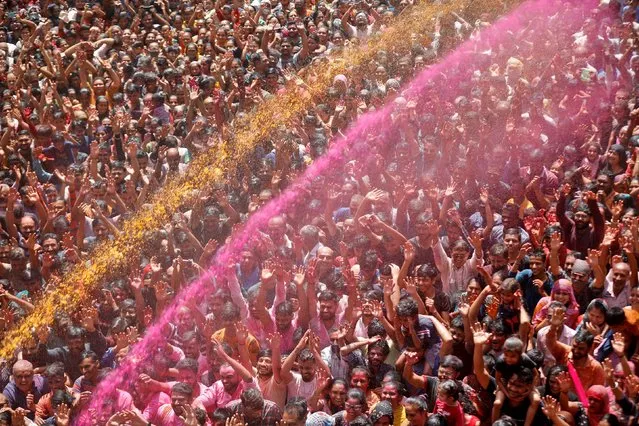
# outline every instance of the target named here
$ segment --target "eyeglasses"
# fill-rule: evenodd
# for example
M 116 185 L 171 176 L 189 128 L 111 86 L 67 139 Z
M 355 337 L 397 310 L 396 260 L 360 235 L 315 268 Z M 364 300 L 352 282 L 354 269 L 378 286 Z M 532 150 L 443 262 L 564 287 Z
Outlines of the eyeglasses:
M 352 405 L 348 403 L 345 404 L 345 409 L 348 410 L 350 409 L 355 410 L 359 410 L 363 407 L 361 406 L 363 405 L 359 404 Z

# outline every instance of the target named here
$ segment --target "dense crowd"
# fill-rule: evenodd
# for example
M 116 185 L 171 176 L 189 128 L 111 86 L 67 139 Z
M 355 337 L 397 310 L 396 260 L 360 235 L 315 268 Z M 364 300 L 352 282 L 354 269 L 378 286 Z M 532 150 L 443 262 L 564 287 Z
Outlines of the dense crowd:
M 328 91 L 293 122 L 256 147 L 249 162 L 227 181 L 202 189 L 193 203 L 147 233 L 148 241 L 126 274 L 104 281 L 92 300 L 72 314 L 57 312 L 54 324 L 34 330 L 13 357 L 0 363 L 0 425 L 133 425 L 298 426 L 302 425 L 519 426 L 610 426 L 638 424 L 639 378 L 634 367 L 639 358 L 639 109 L 634 85 L 639 71 L 638 2 L 609 0 L 590 10 L 580 2 L 565 2 L 553 16 L 528 16 L 530 22 L 480 50 L 491 14 L 471 18 L 462 12 L 435 17 L 431 34 L 415 32 L 350 75 L 337 75 Z M 151 195 L 184 173 L 193 159 L 232 136 L 235 128 L 264 102 L 293 87 L 303 93 L 325 62 L 336 60 L 345 46 L 362 44 L 386 29 L 413 0 L 255 0 L 154 1 L 10 0 L 0 4 L 0 325 L 4 331 L 34 311 L 45 293 L 57 287 L 68 271 L 90 261 L 92 249 L 120 234 L 123 222 L 142 209 L 152 208 Z M 313 182 L 299 208 L 275 217 L 210 284 L 207 299 L 190 301 L 163 329 L 165 341 L 129 389 L 118 389 L 107 417 L 87 408 L 97 385 L 109 375 L 178 293 L 206 271 L 216 253 L 251 214 L 277 196 L 362 115 L 392 101 L 394 112 L 388 127 L 370 135 L 370 158 L 355 159 Z M 468 39 L 466 62 L 457 64 L 417 94 L 404 91 L 413 77 L 441 58 L 444 50 Z

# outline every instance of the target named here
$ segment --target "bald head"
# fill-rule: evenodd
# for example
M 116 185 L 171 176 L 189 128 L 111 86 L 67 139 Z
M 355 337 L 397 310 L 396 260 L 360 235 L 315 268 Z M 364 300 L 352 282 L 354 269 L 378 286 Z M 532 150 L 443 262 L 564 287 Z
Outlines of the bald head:
M 29 371 L 33 372 L 34 367 L 32 363 L 26 360 L 18 360 L 13 366 L 13 372 L 14 376 L 17 372 L 22 372 Z
M 13 366 L 13 377 L 16 385 L 21 391 L 26 393 L 30 391 L 33 384 L 33 378 L 34 374 L 33 365 L 29 361 L 23 360 L 18 360 Z

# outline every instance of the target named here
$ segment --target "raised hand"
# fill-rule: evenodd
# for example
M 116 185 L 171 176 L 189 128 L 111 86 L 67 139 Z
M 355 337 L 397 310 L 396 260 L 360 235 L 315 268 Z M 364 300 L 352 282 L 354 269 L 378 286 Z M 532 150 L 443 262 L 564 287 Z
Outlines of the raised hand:
M 619 332 L 615 332 L 613 336 L 613 340 L 612 345 L 614 352 L 620 357 L 624 355 L 625 347 L 625 336 L 621 333 Z
M 249 333 L 245 325 L 241 322 L 236 322 L 235 324 L 236 334 L 237 340 L 241 342 L 246 342 L 247 339 L 249 335 Z
M 404 281 L 406 290 L 411 296 L 415 296 L 418 295 L 416 284 L 416 281 L 414 277 L 406 277 Z
M 411 262 L 414 260 L 415 256 L 415 248 L 414 246 L 411 242 L 407 241 L 403 244 L 404 255 L 405 261 L 409 261 Z
M 626 388 L 628 393 L 628 397 L 634 400 L 639 392 L 639 377 L 633 374 L 625 379 Z
M 557 380 L 560 390 L 561 393 L 565 393 L 569 392 L 572 387 L 573 383 L 569 373 L 566 371 L 559 373 L 558 377 L 557 375 Z
M 532 251 L 532 244 L 528 243 L 526 243 L 522 245 L 518 254 L 517 259 L 521 260 L 522 259 L 529 253 Z
M 542 410 L 545 416 L 553 422 L 558 416 L 560 409 L 558 402 L 551 396 L 546 396 L 542 398 L 543 405 L 542 403 Z
M 476 251 L 481 251 L 483 242 L 483 239 L 481 233 L 477 231 L 476 231 L 471 234 L 470 239 L 471 243 Z
M 479 322 L 476 322 L 471 326 L 473 334 L 473 341 L 475 345 L 483 346 L 487 344 L 491 338 L 493 334 L 486 332 L 486 325 L 482 326 Z
M 550 247 L 551 251 L 556 252 L 558 252 L 563 244 L 561 240 L 561 235 L 559 232 L 555 232 L 551 234 L 550 243 Z
M 226 421 L 225 426 L 246 426 L 246 424 L 244 420 L 244 416 L 238 413 L 236 413 L 231 417 L 226 419 Z
M 164 281 L 158 281 L 153 286 L 155 291 L 156 299 L 159 301 L 164 302 L 169 299 L 169 290 L 170 288 L 169 284 Z
M 383 190 L 379 189 L 374 189 L 367 193 L 366 198 L 368 200 L 371 202 L 377 202 L 381 200 L 384 197 L 385 193 Z
M 150 266 L 153 273 L 156 274 L 161 272 L 163 268 L 162 267 L 157 257 L 156 256 L 152 256 L 150 260 Z
M 271 349 L 278 347 L 279 348 L 281 344 L 281 337 L 279 333 L 272 333 L 267 336 L 267 341 Z
M 464 302 L 459 304 L 458 309 L 459 313 L 464 317 L 467 317 L 469 313 L 470 304 Z
M 489 200 L 489 192 L 487 187 L 485 186 L 480 189 L 480 200 L 484 205 L 488 204 Z
M 56 426 L 68 426 L 70 421 L 70 407 L 66 404 L 62 403 L 64 404 L 59 405 L 58 408 L 56 415 Z
M 446 188 L 444 192 L 444 197 L 452 197 L 457 191 L 456 183 L 455 182 L 451 180 L 451 182 Z
M 552 311 L 552 312 L 550 320 L 550 325 L 558 329 L 562 328 L 564 324 L 565 320 L 565 312 L 561 310 L 557 309 L 556 309 Z
M 261 272 L 261 282 L 266 285 L 271 284 L 274 280 L 274 273 L 275 265 L 271 262 L 266 262 L 265 261 Z
M 332 377 L 328 375 L 326 371 L 322 368 L 318 368 L 316 371 L 316 385 L 318 389 L 326 389 L 332 378 Z
M 416 352 L 406 351 L 404 353 L 406 360 L 406 364 L 410 366 L 417 364 L 420 360 L 420 358 Z
M 381 302 L 377 301 L 373 301 L 372 306 L 372 314 L 375 318 L 382 319 L 384 315 Z

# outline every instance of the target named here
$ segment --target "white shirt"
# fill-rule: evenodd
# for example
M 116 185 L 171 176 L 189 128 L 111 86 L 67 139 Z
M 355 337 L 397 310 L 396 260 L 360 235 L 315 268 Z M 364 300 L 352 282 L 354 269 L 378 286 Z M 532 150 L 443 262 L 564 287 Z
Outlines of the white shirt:
M 288 401 L 296 397 L 300 397 L 307 400 L 312 396 L 315 390 L 316 386 L 316 380 L 315 376 L 311 382 L 305 382 L 300 374 L 292 371 L 293 379 L 287 384 L 288 396 Z
M 537 349 L 541 351 L 544 355 L 544 371 L 550 368 L 556 364 L 556 360 L 553 356 L 548 348 L 546 343 L 547 335 L 550 329 L 550 326 L 546 326 L 538 331 L 537 336 Z M 558 341 L 567 345 L 571 344 L 576 331 L 568 326 L 564 325 L 560 336 L 558 336 Z
M 433 248 L 434 259 L 437 268 L 440 272 L 444 292 L 451 295 L 465 291 L 468 281 L 476 274 L 477 266 L 483 264 L 483 260 L 478 260 L 475 251 L 471 258 L 467 260 L 461 268 L 456 268 L 453 264 L 452 259 L 448 257 L 442 246 L 441 242 L 439 238 Z
M 631 284 L 628 280 L 623 290 L 619 294 L 615 296 L 613 288 L 612 275 L 612 270 L 611 268 L 605 279 L 605 291 L 603 297 L 609 308 L 614 307 L 618 307 L 623 308 L 630 305 L 630 294 Z

